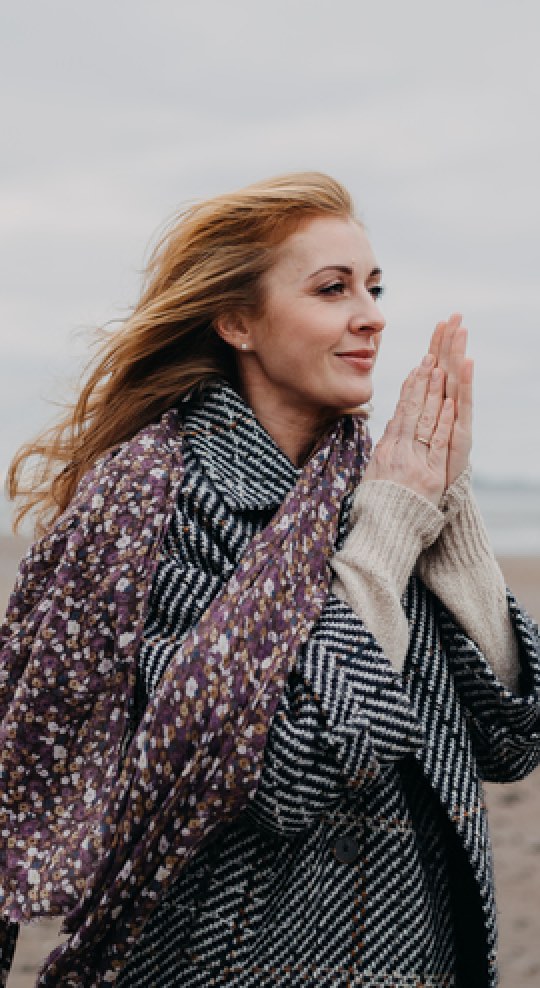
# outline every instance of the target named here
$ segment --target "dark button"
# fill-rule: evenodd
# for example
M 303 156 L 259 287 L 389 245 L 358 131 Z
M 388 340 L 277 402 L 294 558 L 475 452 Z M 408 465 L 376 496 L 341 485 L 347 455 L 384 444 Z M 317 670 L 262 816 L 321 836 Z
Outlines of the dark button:
M 336 842 L 334 849 L 335 856 L 341 863 L 351 863 L 355 861 L 359 853 L 359 849 L 358 842 L 353 838 L 349 836 L 345 837 L 340 837 Z

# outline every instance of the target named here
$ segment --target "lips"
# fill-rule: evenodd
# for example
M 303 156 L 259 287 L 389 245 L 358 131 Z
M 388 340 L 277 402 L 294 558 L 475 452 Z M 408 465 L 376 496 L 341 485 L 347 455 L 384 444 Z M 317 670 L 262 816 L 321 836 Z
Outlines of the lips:
M 364 372 L 370 372 L 373 366 L 376 350 L 359 350 L 336 354 L 339 358 L 357 371 Z

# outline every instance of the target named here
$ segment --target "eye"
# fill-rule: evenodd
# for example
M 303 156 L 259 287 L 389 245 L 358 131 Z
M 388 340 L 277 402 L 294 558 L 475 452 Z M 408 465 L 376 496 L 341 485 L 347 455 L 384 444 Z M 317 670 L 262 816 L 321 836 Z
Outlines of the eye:
M 345 284 L 342 280 L 338 280 L 322 287 L 318 289 L 319 294 L 328 295 L 333 295 L 342 294 L 345 290 Z
M 383 295 L 385 290 L 384 286 L 380 284 L 369 286 L 368 290 L 369 292 L 375 300 L 379 299 Z

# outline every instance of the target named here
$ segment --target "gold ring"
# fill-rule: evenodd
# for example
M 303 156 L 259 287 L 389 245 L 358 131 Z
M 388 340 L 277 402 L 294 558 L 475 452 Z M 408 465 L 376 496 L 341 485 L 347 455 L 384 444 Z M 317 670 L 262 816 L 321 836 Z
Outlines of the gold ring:
M 421 443 L 428 447 L 430 446 L 430 440 L 419 436 L 416 436 L 416 440 Z

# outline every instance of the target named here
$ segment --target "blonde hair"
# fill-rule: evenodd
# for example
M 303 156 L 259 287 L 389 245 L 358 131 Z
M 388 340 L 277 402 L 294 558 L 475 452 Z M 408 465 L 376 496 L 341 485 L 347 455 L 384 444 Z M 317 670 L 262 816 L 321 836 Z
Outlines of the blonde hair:
M 107 333 L 87 371 L 78 399 L 67 407 L 60 421 L 18 451 L 9 467 L 7 487 L 9 496 L 21 500 L 13 522 L 15 530 L 26 513 L 35 512 L 37 533 L 43 532 L 67 507 L 81 478 L 100 454 L 129 438 L 176 403 L 191 388 L 222 377 L 237 385 L 235 353 L 213 329 L 217 317 L 236 311 L 259 312 L 262 306 L 261 280 L 273 263 L 276 247 L 309 215 L 328 214 L 354 218 L 354 207 L 348 191 L 338 182 L 323 173 L 310 172 L 283 175 L 195 204 L 176 216 L 150 256 L 140 299 L 118 330 Z M 27 481 L 23 479 L 23 468 L 34 462 Z

